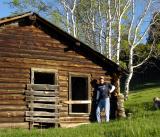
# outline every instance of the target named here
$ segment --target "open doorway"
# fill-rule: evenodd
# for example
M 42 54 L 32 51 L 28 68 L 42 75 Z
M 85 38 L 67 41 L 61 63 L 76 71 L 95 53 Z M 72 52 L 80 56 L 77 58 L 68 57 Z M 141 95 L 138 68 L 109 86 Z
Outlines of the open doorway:
M 89 113 L 89 105 L 90 104 L 86 103 L 83 102 L 89 100 L 89 78 L 88 76 L 84 76 L 72 74 L 71 76 L 70 74 L 70 97 L 69 95 L 70 100 L 74 103 L 70 104 L 70 113 Z M 78 103 L 76 102 L 77 100 L 78 102 Z

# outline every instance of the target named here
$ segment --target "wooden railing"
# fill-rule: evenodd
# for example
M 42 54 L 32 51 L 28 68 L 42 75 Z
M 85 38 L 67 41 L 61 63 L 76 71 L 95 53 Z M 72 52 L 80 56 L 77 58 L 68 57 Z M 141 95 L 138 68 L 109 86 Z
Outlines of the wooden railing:
M 27 89 L 25 92 L 27 105 L 29 109 L 29 111 L 26 111 L 26 122 L 27 120 L 30 124 L 29 128 L 33 128 L 33 126 L 37 124 L 40 126 L 41 126 L 48 123 L 52 124 L 56 127 L 58 127 L 59 123 L 59 110 L 61 106 L 59 104 L 59 94 L 58 85 L 54 85 L 38 84 L 29 84 L 27 85 Z

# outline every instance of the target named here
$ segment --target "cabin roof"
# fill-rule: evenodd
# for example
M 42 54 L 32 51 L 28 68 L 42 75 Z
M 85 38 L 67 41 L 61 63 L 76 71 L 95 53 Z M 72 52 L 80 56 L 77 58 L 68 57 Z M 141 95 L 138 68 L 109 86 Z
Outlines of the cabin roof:
M 31 24 L 36 26 L 44 31 L 48 30 L 47 31 L 47 33 L 50 35 L 52 35 L 53 32 L 57 32 L 55 33 L 63 39 L 61 40 L 63 40 L 67 41 L 71 43 L 70 46 L 76 51 L 80 50 L 88 55 L 90 55 L 90 59 L 98 61 L 100 66 L 101 66 L 104 68 L 105 68 L 113 73 L 117 73 L 120 74 L 126 72 L 126 71 L 114 62 L 107 58 L 103 55 L 93 49 L 81 41 L 77 39 L 63 30 L 58 27 L 40 16 L 37 14 L 33 12 L 26 12 L 24 13 L 12 16 L 6 17 L 0 19 L 0 27 L 4 26 L 9 24 L 18 22 L 20 26 L 21 25 L 26 24 L 31 25 Z M 71 46 L 75 45 L 74 46 L 74 47 Z

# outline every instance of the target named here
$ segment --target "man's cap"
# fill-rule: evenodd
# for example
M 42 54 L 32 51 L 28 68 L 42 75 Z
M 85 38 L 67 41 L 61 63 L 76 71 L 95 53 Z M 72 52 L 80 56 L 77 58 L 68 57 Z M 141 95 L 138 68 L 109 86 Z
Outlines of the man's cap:
M 104 76 L 100 76 L 99 80 L 100 79 L 104 79 Z

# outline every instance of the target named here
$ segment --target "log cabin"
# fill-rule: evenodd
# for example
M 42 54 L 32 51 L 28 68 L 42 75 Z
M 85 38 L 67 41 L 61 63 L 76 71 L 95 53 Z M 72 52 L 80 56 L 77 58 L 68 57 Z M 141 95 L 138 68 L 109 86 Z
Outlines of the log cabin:
M 117 87 L 114 93 L 114 98 L 119 93 L 118 80 L 122 72 L 122 68 L 81 41 L 75 38 L 48 21 L 37 14 L 32 12 L 27 12 L 22 14 L 7 17 L 0 19 L 0 101 L 0 127 L 5 128 L 9 127 L 24 128 L 30 128 L 38 126 L 51 127 L 65 127 L 70 125 L 94 122 L 95 105 L 94 103 L 96 83 L 99 77 L 103 75 L 106 81 L 112 83 Z M 117 108 L 113 112 L 115 115 Z

